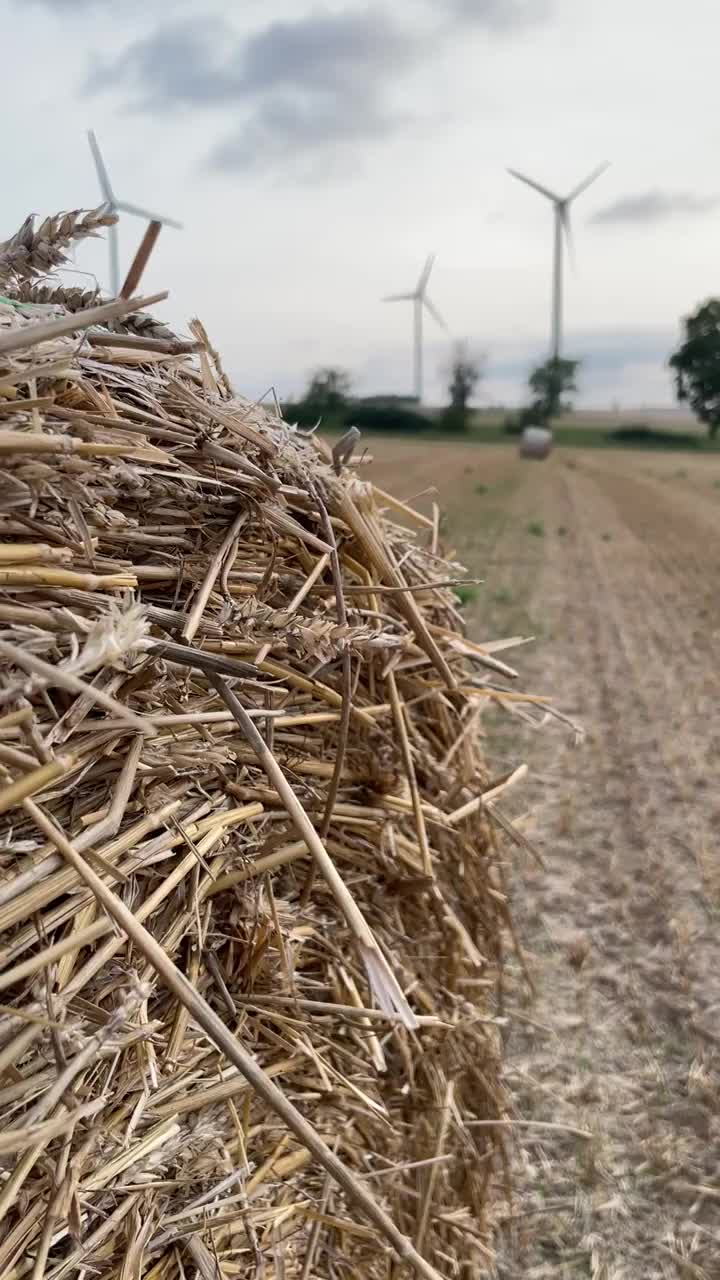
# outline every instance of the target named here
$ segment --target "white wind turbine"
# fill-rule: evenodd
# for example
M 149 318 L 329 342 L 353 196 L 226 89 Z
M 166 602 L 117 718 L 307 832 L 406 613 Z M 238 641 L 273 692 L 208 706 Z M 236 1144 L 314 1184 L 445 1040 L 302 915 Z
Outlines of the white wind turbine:
M 406 293 L 385 296 L 384 302 L 413 301 L 413 353 L 414 393 L 418 403 L 422 403 L 423 385 L 423 307 L 443 329 L 447 330 L 447 325 L 427 295 L 427 286 L 436 255 L 430 254 L 426 261 L 414 290 Z
M 94 131 L 88 130 L 88 140 L 94 161 L 103 198 L 112 213 L 123 212 L 178 229 L 182 229 L 182 224 L 170 218 L 160 216 L 128 202 L 117 198 L 113 191 Z M 117 224 L 108 227 L 109 256 L 110 260 L 110 285 L 112 296 L 117 298 L 120 288 L 119 249 Z
M 569 251 L 572 258 L 572 241 L 570 223 L 570 205 L 584 191 L 610 166 L 606 162 L 597 168 L 565 197 L 558 195 L 527 176 L 513 169 L 507 169 L 510 174 L 531 187 L 552 202 L 554 211 L 553 287 L 552 292 L 551 357 L 556 360 L 560 357 L 562 341 L 563 265 L 563 233 L 566 239 Z

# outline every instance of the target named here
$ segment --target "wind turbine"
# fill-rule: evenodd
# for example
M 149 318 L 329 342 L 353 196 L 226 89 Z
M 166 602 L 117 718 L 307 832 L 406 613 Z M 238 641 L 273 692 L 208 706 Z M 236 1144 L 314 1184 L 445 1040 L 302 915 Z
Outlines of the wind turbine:
M 427 259 L 421 272 L 414 290 L 406 293 L 390 295 L 382 299 L 386 302 L 413 301 L 413 369 L 414 393 L 418 403 L 422 403 L 423 383 L 423 307 L 443 329 L 447 330 L 447 325 L 427 295 L 427 286 L 436 255 L 430 254 Z
M 554 360 L 559 360 L 562 343 L 563 261 L 563 233 L 566 239 L 571 259 L 573 258 L 573 249 L 570 222 L 570 205 L 584 191 L 610 166 L 606 162 L 597 168 L 565 197 L 560 196 L 529 177 L 513 169 L 508 169 L 509 173 L 535 190 L 552 202 L 554 211 L 553 289 L 552 293 L 551 356 Z
M 96 169 L 99 183 L 104 200 L 112 213 L 123 212 L 182 230 L 182 224 L 172 219 L 154 214 L 140 207 L 117 198 L 113 192 L 108 173 L 94 131 L 88 130 L 88 139 Z M 108 229 L 110 268 L 110 285 L 113 298 L 119 294 L 120 286 L 119 249 L 117 223 Z

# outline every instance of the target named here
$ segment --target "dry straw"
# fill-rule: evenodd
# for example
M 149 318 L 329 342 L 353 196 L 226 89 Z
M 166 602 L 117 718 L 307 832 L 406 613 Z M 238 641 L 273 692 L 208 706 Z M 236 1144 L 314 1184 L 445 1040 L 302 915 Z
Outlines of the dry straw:
M 190 344 L 137 318 L 140 300 L 106 303 L 27 286 L 34 271 L 56 263 L 71 234 L 89 234 L 103 218 L 67 216 L 22 231 L 1 249 L 11 303 L 0 310 L 0 355 L 12 384 L 0 435 L 0 1044 L 0 1277 L 39 1280 L 98 1274 L 113 1280 L 354 1277 L 477 1277 L 489 1266 L 492 1217 L 505 1162 L 497 988 L 509 920 L 494 829 L 521 840 L 499 805 L 519 772 L 492 781 L 484 772 L 476 735 L 483 708 L 506 697 L 516 672 L 463 638 L 452 587 L 461 570 L 438 557 L 438 523 L 355 478 L 355 465 L 233 391 L 199 321 Z M 45 356 L 69 342 L 60 375 Z M 26 374 L 35 347 L 46 374 Z
M 38 228 L 34 215 L 29 215 L 17 233 L 7 241 L 0 244 L 0 280 L 4 284 L 9 280 L 28 280 L 35 276 L 42 275 L 64 264 L 67 260 L 67 249 L 73 242 L 90 237 L 96 237 L 99 231 L 117 222 L 117 216 L 104 205 L 94 210 L 76 210 L 45 218 Z

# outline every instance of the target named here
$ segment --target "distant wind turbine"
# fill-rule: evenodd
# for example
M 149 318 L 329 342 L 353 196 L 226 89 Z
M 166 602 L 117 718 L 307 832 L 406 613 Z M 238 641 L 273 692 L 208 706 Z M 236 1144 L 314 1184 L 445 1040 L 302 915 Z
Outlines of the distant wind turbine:
M 554 211 L 553 287 L 552 292 L 551 355 L 556 361 L 560 356 L 562 343 L 563 295 L 563 233 L 566 240 L 571 260 L 574 257 L 570 222 L 570 205 L 584 191 L 610 166 L 607 162 L 597 168 L 564 198 L 556 194 L 529 177 L 513 169 L 508 169 L 509 173 L 541 194 L 552 202 Z
M 114 194 L 109 177 L 94 131 L 88 130 L 88 139 L 96 169 L 99 183 L 104 200 L 111 212 L 118 213 L 122 212 L 166 225 L 178 229 L 182 229 L 182 224 L 170 218 L 160 216 L 133 204 L 119 199 Z M 118 232 L 116 224 L 108 228 L 110 285 L 112 296 L 116 298 L 120 289 L 120 278 Z
M 438 324 L 446 331 L 447 325 L 427 295 L 427 286 L 436 255 L 430 254 L 426 261 L 414 290 L 410 292 L 386 296 L 384 302 L 413 301 L 413 368 L 414 394 L 420 404 L 422 402 L 423 388 L 423 308 L 425 308 Z

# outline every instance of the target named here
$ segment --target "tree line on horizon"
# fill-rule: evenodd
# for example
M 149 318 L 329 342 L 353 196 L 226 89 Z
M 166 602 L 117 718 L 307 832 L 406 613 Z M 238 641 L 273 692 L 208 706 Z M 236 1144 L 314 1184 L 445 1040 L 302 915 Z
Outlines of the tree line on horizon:
M 318 369 L 310 377 L 305 393 L 298 403 L 285 405 L 285 414 L 299 425 L 312 425 L 319 421 L 328 426 L 351 424 L 367 429 L 420 431 L 428 427 L 428 418 L 411 396 L 374 396 L 359 400 L 352 397 L 352 376 L 347 370 L 331 366 Z M 669 360 L 678 401 L 687 403 L 697 419 L 706 426 L 710 440 L 720 431 L 720 298 L 710 298 L 683 320 L 683 338 Z M 534 425 L 548 427 L 572 407 L 567 397 L 577 391 L 577 376 L 581 360 L 552 356 L 531 370 L 528 379 L 528 404 L 505 418 L 505 430 L 520 433 L 525 426 Z M 485 356 L 470 351 L 466 342 L 456 343 L 446 373 L 448 402 L 433 423 L 454 433 L 467 431 L 472 416 L 471 401 L 485 374 Z

